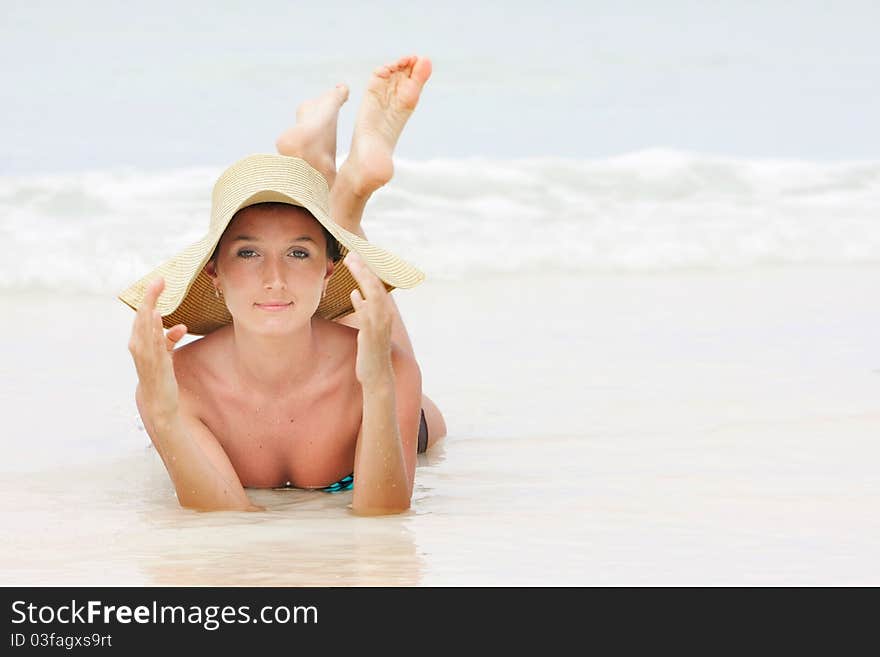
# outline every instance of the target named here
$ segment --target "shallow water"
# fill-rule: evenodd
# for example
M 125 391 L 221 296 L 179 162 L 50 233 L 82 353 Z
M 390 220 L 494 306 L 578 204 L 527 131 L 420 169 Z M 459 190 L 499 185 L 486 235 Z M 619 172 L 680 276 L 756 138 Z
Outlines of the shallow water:
M 5 322 L 0 403 L 5 420 L 0 447 L 0 519 L 7 539 L 0 548 L 0 580 L 5 584 L 291 585 L 854 584 L 880 584 L 879 474 L 880 355 L 875 338 L 880 312 L 875 303 L 880 267 L 812 268 L 568 277 L 498 277 L 475 281 L 463 295 L 459 284 L 429 281 L 415 291 L 395 291 L 423 368 L 424 389 L 446 413 L 449 438 L 419 460 L 412 510 L 397 516 L 363 519 L 350 513 L 351 492 L 250 491 L 267 513 L 197 513 L 179 508 L 165 470 L 139 424 L 132 397 L 135 374 L 125 347 L 132 311 L 108 298 L 3 295 L 0 304 Z

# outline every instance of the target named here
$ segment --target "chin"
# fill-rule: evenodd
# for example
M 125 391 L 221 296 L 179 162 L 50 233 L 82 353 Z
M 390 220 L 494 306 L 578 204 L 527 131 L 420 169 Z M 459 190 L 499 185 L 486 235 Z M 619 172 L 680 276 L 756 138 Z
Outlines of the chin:
M 251 333 L 267 336 L 281 336 L 290 334 L 295 332 L 311 321 L 311 316 L 304 318 L 300 312 L 290 311 L 274 315 L 254 308 L 244 316 L 238 315 L 235 322 Z
M 258 321 L 251 323 L 248 328 L 255 333 L 270 336 L 286 335 L 301 329 L 305 323 L 297 319 L 288 317 L 283 320 L 274 318 L 268 320 Z

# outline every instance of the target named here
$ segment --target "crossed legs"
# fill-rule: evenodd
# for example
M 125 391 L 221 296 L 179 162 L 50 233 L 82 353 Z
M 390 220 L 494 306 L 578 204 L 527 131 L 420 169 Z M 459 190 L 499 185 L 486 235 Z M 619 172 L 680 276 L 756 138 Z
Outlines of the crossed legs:
M 392 154 L 406 121 L 415 109 L 421 90 L 431 73 L 431 65 L 428 59 L 411 56 L 378 68 L 372 74 L 356 119 L 351 148 L 348 156 L 337 172 L 336 165 L 337 113 L 348 98 L 349 89 L 341 84 L 316 98 L 303 102 L 297 110 L 295 125 L 282 133 L 275 142 L 278 152 L 283 155 L 299 157 L 307 161 L 324 176 L 330 187 L 330 202 L 333 219 L 344 228 L 366 239 L 361 223 L 365 206 L 373 192 L 388 183 L 393 175 Z M 443 415 L 433 401 L 423 394 L 422 404 L 428 429 L 428 448 L 447 435 Z M 398 347 L 415 356 L 412 344 L 393 296 L 389 295 L 394 312 L 392 323 L 392 339 Z M 359 329 L 353 314 L 336 321 Z

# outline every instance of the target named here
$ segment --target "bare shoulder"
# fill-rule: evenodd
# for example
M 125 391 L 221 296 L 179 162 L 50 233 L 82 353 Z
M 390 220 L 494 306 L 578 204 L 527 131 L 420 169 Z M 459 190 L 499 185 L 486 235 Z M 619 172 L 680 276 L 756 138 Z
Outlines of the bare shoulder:
M 320 323 L 316 323 L 316 327 L 321 326 L 326 332 L 327 342 L 347 357 L 355 357 L 357 350 L 357 337 L 360 330 L 356 327 L 329 320 L 320 320 Z M 395 371 L 402 370 L 418 370 L 418 364 L 414 355 L 392 343 L 391 348 L 391 358 Z
M 331 338 L 328 342 L 336 342 L 338 346 L 345 346 L 352 356 L 356 356 L 357 346 L 357 338 L 359 331 L 357 327 L 335 321 L 325 320 L 320 320 L 325 326 L 327 333 Z M 405 370 L 409 371 L 418 370 L 419 366 L 414 355 L 398 346 L 392 341 L 391 351 L 392 364 L 396 372 Z
M 320 318 L 315 318 L 313 325 L 315 330 L 325 343 L 329 349 L 338 354 L 351 356 L 352 350 L 356 353 L 357 343 L 358 329 L 350 326 L 333 321 Z
M 227 342 L 225 334 L 229 332 L 227 328 L 221 328 L 208 335 L 175 349 L 173 357 L 175 368 L 175 374 L 179 368 L 184 375 L 191 369 L 205 366 L 208 362 L 222 350 L 223 343 Z
M 224 348 L 228 348 L 228 329 L 220 329 L 202 338 L 193 341 L 174 350 L 173 355 L 173 365 L 181 396 L 181 402 L 191 402 L 199 398 L 204 391 L 224 378 L 221 363 L 228 362 L 228 358 L 224 358 Z

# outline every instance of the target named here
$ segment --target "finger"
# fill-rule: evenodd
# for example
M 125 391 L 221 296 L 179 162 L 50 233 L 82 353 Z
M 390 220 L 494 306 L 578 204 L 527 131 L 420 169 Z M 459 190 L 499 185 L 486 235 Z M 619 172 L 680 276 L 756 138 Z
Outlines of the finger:
M 142 303 L 150 311 L 155 307 L 157 300 L 166 285 L 163 277 L 159 277 L 150 282 L 146 289 Z
M 356 288 L 351 291 L 350 296 L 352 303 L 352 305 L 356 312 L 360 312 L 364 306 L 365 300 L 361 295 L 359 290 Z
M 149 337 L 152 330 L 151 316 L 158 298 L 164 288 L 164 278 L 159 277 L 148 284 L 144 294 L 144 298 L 138 308 L 136 316 L 136 324 L 138 331 L 145 339 Z
M 359 265 L 362 265 L 363 261 L 357 253 L 353 251 L 349 251 L 349 252 L 344 259 L 343 262 L 352 272 L 354 275 L 356 270 L 360 270 Z
M 174 350 L 180 339 L 185 336 L 188 330 L 185 324 L 177 324 L 166 332 L 166 347 L 169 352 Z
M 152 336 L 153 340 L 153 344 L 157 347 L 164 347 L 165 337 L 164 328 L 161 313 L 157 310 L 153 310 L 151 317 L 152 317 L 152 322 L 151 322 L 153 334 Z
M 358 283 L 365 298 L 369 298 L 380 294 L 384 291 L 384 287 L 380 280 L 369 268 L 360 256 L 353 252 L 349 252 L 344 262 Z
M 178 324 L 168 329 L 167 337 L 174 339 L 176 341 L 183 337 L 188 331 L 188 327 L 184 324 Z

